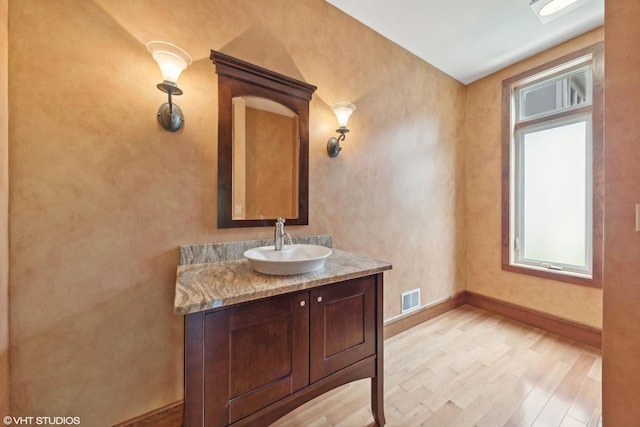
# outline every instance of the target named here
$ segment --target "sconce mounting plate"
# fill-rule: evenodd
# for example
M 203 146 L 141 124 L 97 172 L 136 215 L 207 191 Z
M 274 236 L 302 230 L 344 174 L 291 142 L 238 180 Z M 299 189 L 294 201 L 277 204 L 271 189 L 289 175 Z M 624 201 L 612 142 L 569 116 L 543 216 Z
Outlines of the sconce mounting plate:
M 341 151 L 342 147 L 340 147 L 338 139 L 334 137 L 332 137 L 328 140 L 327 145 L 327 150 L 328 154 L 330 157 L 334 157 L 338 156 L 339 152 Z
M 327 150 L 328 154 L 331 158 L 338 156 L 338 155 L 342 149 L 340 142 L 345 140 L 346 136 L 344 135 L 350 131 L 345 126 L 340 128 L 335 131 L 341 135 L 338 138 L 332 137 L 328 139 L 327 146 Z
M 163 103 L 160 107 L 157 114 L 158 120 L 162 127 L 166 130 L 171 132 L 175 132 L 181 129 L 184 123 L 184 119 L 183 114 L 180 108 L 175 104 Z

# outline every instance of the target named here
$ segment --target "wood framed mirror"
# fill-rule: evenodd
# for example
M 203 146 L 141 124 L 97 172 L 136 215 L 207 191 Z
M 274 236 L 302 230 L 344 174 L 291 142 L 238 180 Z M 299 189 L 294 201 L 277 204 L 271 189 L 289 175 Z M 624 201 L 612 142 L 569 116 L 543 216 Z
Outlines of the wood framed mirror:
M 285 218 L 287 225 L 308 225 L 309 105 L 315 86 L 271 71 L 212 50 L 210 58 L 215 65 L 218 80 L 218 228 L 273 226 L 278 217 Z

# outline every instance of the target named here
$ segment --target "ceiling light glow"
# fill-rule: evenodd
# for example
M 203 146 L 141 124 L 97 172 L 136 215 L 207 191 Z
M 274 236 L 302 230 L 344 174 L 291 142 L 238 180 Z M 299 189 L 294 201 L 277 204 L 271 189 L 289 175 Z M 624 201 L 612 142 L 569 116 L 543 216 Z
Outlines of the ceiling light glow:
M 569 6 L 579 0 L 552 0 L 541 8 L 539 11 L 539 15 L 545 17 L 553 14 Z

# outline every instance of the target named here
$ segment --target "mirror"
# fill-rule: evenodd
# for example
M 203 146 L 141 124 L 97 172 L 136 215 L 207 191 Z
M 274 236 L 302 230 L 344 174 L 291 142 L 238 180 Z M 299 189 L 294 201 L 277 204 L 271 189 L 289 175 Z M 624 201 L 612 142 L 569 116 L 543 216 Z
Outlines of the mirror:
M 232 97 L 232 119 L 233 123 L 232 140 L 232 204 L 233 208 L 232 219 L 237 220 L 273 218 L 298 218 L 298 184 L 299 156 L 298 115 L 285 106 L 266 98 L 248 96 Z
M 316 87 L 245 62 L 213 50 L 210 56 L 215 65 L 218 79 L 218 228 L 273 226 L 277 217 L 285 218 L 289 225 L 308 225 L 308 130 L 309 102 Z

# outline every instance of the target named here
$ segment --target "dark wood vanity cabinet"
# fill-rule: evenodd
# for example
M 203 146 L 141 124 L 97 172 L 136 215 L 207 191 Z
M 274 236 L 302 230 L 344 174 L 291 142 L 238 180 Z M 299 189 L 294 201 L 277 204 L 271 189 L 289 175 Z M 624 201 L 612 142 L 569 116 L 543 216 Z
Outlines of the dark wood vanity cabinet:
M 185 317 L 185 426 L 266 426 L 303 403 L 335 387 L 357 379 L 372 377 L 372 406 L 377 425 L 384 425 L 382 398 L 382 273 L 229 307 L 190 314 Z

